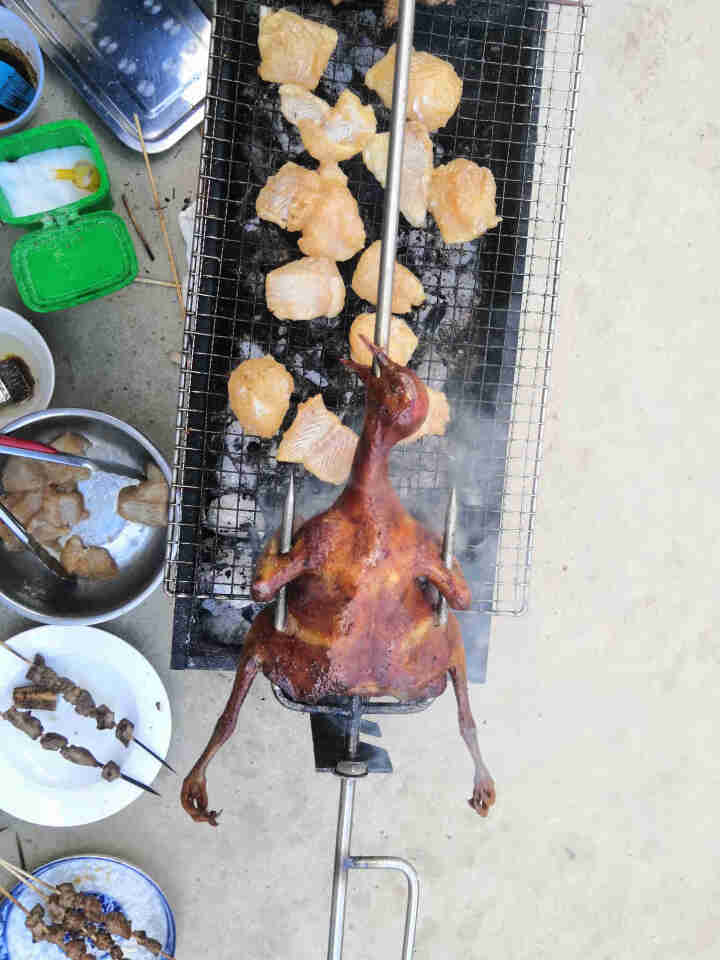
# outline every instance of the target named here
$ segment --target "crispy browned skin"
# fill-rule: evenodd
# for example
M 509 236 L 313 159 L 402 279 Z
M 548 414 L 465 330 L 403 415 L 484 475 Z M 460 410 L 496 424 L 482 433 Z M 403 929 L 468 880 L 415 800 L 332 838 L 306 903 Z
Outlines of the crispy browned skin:
M 208 809 L 206 773 L 209 762 L 234 731 L 239 711 L 258 669 L 295 699 L 314 703 L 330 695 L 389 695 L 405 700 L 443 693 L 449 673 L 457 695 L 460 729 L 476 766 L 471 806 L 484 817 L 495 799 L 494 784 L 481 758 L 468 696 L 464 650 L 458 620 L 449 614 L 447 626 L 437 626 L 433 606 L 417 578 L 426 578 L 446 597 L 451 608 L 466 609 L 470 604 L 470 591 L 457 561 L 449 571 L 442 564 L 440 544 L 405 510 L 388 478 L 388 456 L 393 446 L 419 428 L 428 410 L 427 391 L 412 371 L 394 363 L 373 347 L 381 363 L 381 377 L 375 378 L 370 368 L 349 364 L 365 382 L 368 390 L 366 417 L 348 484 L 332 508 L 301 525 L 289 554 L 278 554 L 278 537 L 273 538 L 259 560 L 252 590 L 255 600 L 268 603 L 287 584 L 288 620 L 285 632 L 274 630 L 272 609 L 265 609 L 256 619 L 248 635 L 230 698 L 206 748 L 182 785 L 182 804 L 193 820 L 217 825 L 217 812 Z

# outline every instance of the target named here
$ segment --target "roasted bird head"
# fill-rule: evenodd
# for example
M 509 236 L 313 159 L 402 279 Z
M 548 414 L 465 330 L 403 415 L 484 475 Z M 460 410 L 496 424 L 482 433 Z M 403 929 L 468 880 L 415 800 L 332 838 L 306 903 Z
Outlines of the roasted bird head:
M 427 417 L 429 406 L 427 388 L 412 370 L 391 360 L 385 352 L 365 337 L 360 337 L 372 353 L 379 369 L 379 376 L 375 375 L 373 367 L 367 367 L 350 360 L 343 361 L 347 367 L 353 370 L 365 383 L 367 392 L 364 434 L 375 444 L 381 444 L 384 449 L 388 449 L 418 430 Z

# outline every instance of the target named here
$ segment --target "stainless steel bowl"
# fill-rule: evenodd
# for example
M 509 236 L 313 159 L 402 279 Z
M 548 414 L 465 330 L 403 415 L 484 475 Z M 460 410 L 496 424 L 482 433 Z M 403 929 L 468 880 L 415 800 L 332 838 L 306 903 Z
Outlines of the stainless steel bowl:
M 74 529 L 87 545 L 103 546 L 112 554 L 119 571 L 111 580 L 99 581 L 81 580 L 69 585 L 50 574 L 33 555 L 24 552 L 9 552 L 0 545 L 0 599 L 17 612 L 31 619 L 50 624 L 96 624 L 118 617 L 141 603 L 160 584 L 165 558 L 166 529 L 146 527 L 123 520 L 115 511 L 118 491 L 134 481 L 95 472 L 89 479 L 78 484 L 91 517 Z M 154 462 L 170 485 L 171 477 L 169 466 L 157 448 L 138 430 L 107 414 L 83 409 L 50 409 L 20 417 L 2 430 L 25 439 L 49 443 L 68 430 L 80 434 L 90 441 L 87 457 L 120 463 L 144 470 L 149 462 Z M 5 457 L 0 457 L 0 477 L 5 464 Z

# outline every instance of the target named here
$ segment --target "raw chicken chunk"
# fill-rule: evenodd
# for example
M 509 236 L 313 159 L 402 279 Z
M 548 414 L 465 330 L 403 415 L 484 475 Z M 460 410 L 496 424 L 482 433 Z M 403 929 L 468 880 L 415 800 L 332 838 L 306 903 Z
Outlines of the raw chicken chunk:
M 462 81 L 451 64 L 431 54 L 413 50 L 411 57 L 408 90 L 407 117 L 422 123 L 430 133 L 444 126 L 456 111 L 462 95 Z M 393 44 L 386 55 L 369 69 L 365 76 L 365 85 L 377 93 L 387 108 L 391 108 L 394 80 L 396 45 Z
M 379 239 L 369 246 L 360 257 L 352 279 L 352 288 L 359 297 L 375 305 L 377 302 L 381 246 Z M 396 261 L 393 276 L 393 287 L 391 308 L 393 312 L 402 314 L 410 312 L 413 307 L 425 301 L 425 294 L 421 281 L 410 271 Z
M 345 303 L 345 286 L 335 263 L 329 259 L 305 257 L 272 270 L 266 277 L 266 299 L 268 308 L 278 319 L 309 320 L 324 316 L 332 318 L 339 314 Z
M 70 528 L 88 517 L 89 513 L 85 509 L 83 497 L 79 492 L 59 492 L 51 489 L 45 492 L 41 508 L 42 517 L 48 524 L 58 527 L 65 527 Z
M 318 172 L 306 169 L 292 162 L 286 162 L 276 174 L 270 177 L 258 195 L 256 202 L 256 212 L 260 218 L 274 223 L 284 229 L 297 230 L 301 228 L 307 214 L 318 198 L 322 185 Z
M 376 120 L 373 108 L 369 105 L 363 105 L 358 96 L 349 90 L 344 90 L 333 107 L 321 122 L 311 119 L 300 119 L 297 124 L 305 149 L 322 164 L 347 160 L 363 150 L 368 141 L 376 133 Z
M 401 444 L 410 444 L 425 436 L 434 435 L 444 436 L 447 425 L 450 420 L 450 410 L 446 395 L 442 392 L 426 386 L 429 402 L 428 412 L 425 420 L 420 428 L 410 436 L 400 441 Z
M 349 428 L 343 425 L 337 416 L 326 409 L 321 393 L 299 405 L 295 420 L 283 437 L 276 456 L 279 461 L 301 463 L 312 473 L 323 481 L 335 484 L 343 484 L 348 478 L 358 440 L 357 435 Z
M 372 355 L 370 350 L 364 342 L 362 336 L 373 343 L 376 318 L 376 313 L 363 313 L 356 317 L 350 329 L 349 338 L 352 361 L 369 367 L 372 363 Z M 391 360 L 404 366 L 407 364 L 418 344 L 418 339 L 412 330 L 405 321 L 398 317 L 392 316 L 391 320 L 389 342 L 387 353 Z
M 416 227 L 423 227 L 425 223 L 430 185 L 433 169 L 433 154 L 432 143 L 424 126 L 416 121 L 407 121 L 405 131 L 400 188 L 400 209 L 410 224 Z M 373 136 L 363 150 L 363 160 L 367 168 L 384 188 L 386 186 L 390 133 L 381 133 Z
M 312 120 L 319 124 L 323 122 L 332 109 L 326 101 L 310 92 L 303 87 L 296 84 L 284 84 L 279 87 L 280 105 L 281 113 L 288 122 L 296 125 L 302 120 Z
M 473 162 L 463 158 L 458 158 L 434 170 L 430 189 L 429 208 L 437 223 L 444 241 L 448 243 L 463 243 L 477 238 L 500 223 L 501 219 L 496 213 L 496 184 L 492 173 L 489 168 L 479 166 Z
M 162 471 L 153 463 L 149 463 L 146 468 L 147 479 L 139 484 L 123 488 L 118 495 L 118 515 L 129 521 L 152 527 L 166 527 L 168 520 L 168 511 L 169 489 Z
M 399 0 L 385 0 L 384 7 L 384 22 L 387 27 L 391 26 L 398 20 L 399 10 Z M 424 5 L 431 6 L 436 6 L 444 4 L 455 5 L 456 0 L 420 0 Z M 332 0 L 334 4 L 336 0 Z M 337 2 L 341 2 L 341 0 L 337 0 Z
M 319 171 L 310 171 L 289 161 L 274 176 L 270 177 L 257 197 L 256 210 L 261 219 L 269 220 L 288 230 L 302 230 L 303 234 L 299 241 L 300 250 L 308 256 L 327 258 L 333 260 L 348 260 L 365 246 L 365 232 L 357 202 L 343 181 L 346 179 L 336 163 L 321 167 Z
M 270 356 L 247 359 L 237 367 L 230 376 L 228 387 L 230 406 L 243 429 L 251 434 L 266 438 L 272 437 L 278 431 L 288 410 L 290 397 L 294 388 L 293 378 L 283 365 Z
M 322 188 L 312 208 L 302 226 L 302 235 L 298 243 L 300 249 L 305 255 L 313 257 L 323 257 L 337 261 L 348 260 L 364 248 L 366 240 L 364 225 L 360 215 L 357 201 L 345 184 L 320 178 Z
M 32 490 L 43 490 L 47 482 L 42 462 L 11 456 L 8 460 L 2 476 L 2 486 L 7 494 L 20 493 Z
M 260 21 L 258 40 L 261 62 L 257 72 L 264 81 L 285 84 L 295 84 L 308 90 L 315 89 L 337 44 L 337 32 L 331 28 L 299 16 L 289 11 L 282 9 L 265 14 Z
M 42 504 L 42 490 L 32 490 L 25 492 L 14 492 L 1 497 L 0 500 L 22 525 L 27 528 L 32 519 L 38 512 Z M 24 549 L 23 545 L 4 524 L 0 521 L 0 539 L 10 551 L 18 551 Z
M 73 490 L 77 483 L 88 478 L 90 474 L 89 469 L 60 465 L 46 462 L 42 465 L 48 482 L 64 490 Z M 51 442 L 51 446 L 59 452 L 70 454 L 76 456 L 84 456 L 89 446 L 87 439 L 80 435 L 67 432 Z
M 102 580 L 112 578 L 118 571 L 117 565 L 111 555 L 103 548 L 93 547 L 85 547 L 79 536 L 73 536 L 66 543 L 61 553 L 60 560 L 61 564 L 68 573 L 92 580 Z

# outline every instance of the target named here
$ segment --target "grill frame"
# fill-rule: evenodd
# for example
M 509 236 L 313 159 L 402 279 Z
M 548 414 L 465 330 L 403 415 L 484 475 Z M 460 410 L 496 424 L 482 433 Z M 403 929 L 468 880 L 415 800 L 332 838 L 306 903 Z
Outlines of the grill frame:
M 452 462 L 453 437 L 430 438 L 399 456 L 393 478 L 411 505 L 424 497 L 424 517 L 430 523 L 452 480 L 461 486 L 460 530 L 480 530 L 481 582 L 473 582 L 477 610 L 518 615 L 527 607 L 545 407 L 548 389 L 588 3 L 460 1 L 457 7 L 419 8 L 414 45 L 454 60 L 462 43 L 481 44 L 486 57 L 461 59 L 465 86 L 479 97 L 464 97 L 450 131 L 433 134 L 437 165 L 461 154 L 481 162 L 485 153 L 498 182 L 499 212 L 507 217 L 497 234 L 457 249 L 455 259 L 425 262 L 430 237 L 438 236 L 433 223 L 420 239 L 401 229 L 398 258 L 413 269 L 421 246 L 424 268 L 418 271 L 431 298 L 430 306 L 407 317 L 426 347 L 413 361 L 432 387 L 447 389 L 456 420 L 478 426 L 478 450 L 491 467 L 483 478 L 480 509 L 462 499 L 463 469 Z M 190 267 L 188 302 L 180 375 L 175 456 L 165 586 L 170 595 L 193 603 L 226 602 L 251 616 L 246 572 L 238 576 L 238 533 L 244 571 L 281 507 L 286 467 L 271 460 L 268 441 L 252 447 L 227 417 L 223 380 L 242 356 L 242 341 L 251 338 L 258 350 L 276 353 L 285 326 L 261 311 L 258 280 L 251 295 L 227 266 L 245 264 L 258 275 L 256 228 L 242 234 L 252 217 L 237 217 L 238 210 L 249 210 L 259 187 L 287 159 L 309 165 L 289 135 L 290 148 L 266 146 L 282 133 L 276 109 L 266 105 L 276 87 L 251 78 L 258 57 L 251 43 L 256 5 L 219 0 L 212 31 L 206 109 Z M 305 383 L 307 372 L 326 374 L 332 363 L 321 350 L 319 370 L 307 370 L 307 352 L 313 345 L 300 343 L 300 399 L 336 387 L 329 406 L 357 427 L 362 395 L 343 381 L 340 386 Z M 368 243 L 379 237 L 383 190 L 362 180 L 355 161 L 344 165 L 368 229 Z M 306 0 L 289 8 L 342 29 L 351 18 L 356 35 L 359 21 L 379 11 L 336 8 Z M 340 47 L 328 70 L 330 88 L 315 90 L 333 101 L 347 76 Z M 285 260 L 299 256 L 293 236 L 260 222 Z M 314 509 L 337 494 L 306 475 L 300 482 L 301 513 L 303 482 Z M 392 31 L 376 30 L 368 46 L 373 62 L 393 41 Z M 351 294 L 339 330 L 347 332 L 351 316 L 367 308 Z M 467 348 L 464 368 L 481 371 L 475 378 L 458 376 L 453 365 L 460 349 Z M 338 328 L 311 328 L 331 342 L 337 354 Z M 248 160 L 237 160 L 241 131 L 249 132 Z M 175 645 L 187 643 L 187 617 L 176 628 Z M 467 263 L 473 272 L 472 290 L 463 294 Z M 387 129 L 388 111 L 377 110 L 380 129 Z M 254 164 L 252 153 L 256 141 L 266 153 Z M 246 114 L 257 125 L 267 120 L 269 132 L 246 124 Z M 450 341 L 439 342 L 437 330 L 451 329 Z M 490 102 L 482 93 L 495 85 L 498 97 Z M 257 103 L 249 104 L 244 88 L 257 91 Z M 436 327 L 426 318 L 444 309 Z M 364 88 L 363 102 L 380 102 Z M 514 101 L 500 98 L 513 85 Z M 475 547 L 467 538 L 465 563 Z M 537 43 L 515 42 L 519 33 Z

